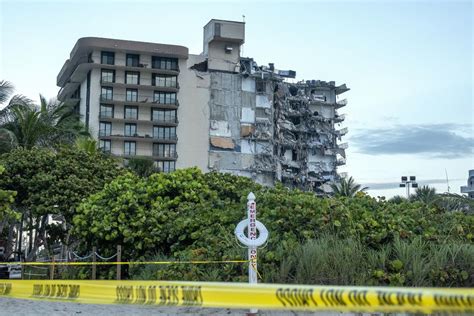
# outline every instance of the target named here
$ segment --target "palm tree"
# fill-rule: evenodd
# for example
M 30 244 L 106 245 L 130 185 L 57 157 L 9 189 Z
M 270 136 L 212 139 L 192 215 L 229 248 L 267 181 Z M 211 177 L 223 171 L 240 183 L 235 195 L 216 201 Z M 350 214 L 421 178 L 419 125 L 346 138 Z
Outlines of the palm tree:
M 88 137 L 78 137 L 75 142 L 75 147 L 79 149 L 83 150 L 90 154 L 93 154 L 99 152 L 98 146 L 97 145 L 97 141 L 92 138 Z
M 424 186 L 416 188 L 415 192 L 414 194 L 410 196 L 410 200 L 415 201 L 420 201 L 428 205 L 432 204 L 439 198 L 436 192 L 436 189 L 430 187 L 426 185 L 424 185 Z
M 55 147 L 61 144 L 68 143 L 73 143 L 78 136 L 87 136 L 88 133 L 79 119 L 79 114 L 76 113 L 73 106 L 68 104 L 56 101 L 52 101 L 48 102 L 41 94 L 39 107 L 31 103 L 12 103 L 13 98 L 5 109 L 0 112 L 0 150 L 4 151 L 8 151 L 16 147 L 21 147 L 29 149 L 35 146 L 46 147 Z
M 7 118 L 9 117 L 9 113 L 11 109 L 14 105 L 25 105 L 23 106 L 31 105 L 32 101 L 24 96 L 17 94 L 18 95 L 13 95 L 14 90 L 14 86 L 9 82 L 1 79 L 0 84 L 0 124 L 4 123 Z
M 343 178 L 340 179 L 339 183 L 330 184 L 335 196 L 342 196 L 353 197 L 358 192 L 362 192 L 366 191 L 369 187 L 361 187 L 361 185 L 356 183 L 352 177 L 349 177 L 349 179 Z

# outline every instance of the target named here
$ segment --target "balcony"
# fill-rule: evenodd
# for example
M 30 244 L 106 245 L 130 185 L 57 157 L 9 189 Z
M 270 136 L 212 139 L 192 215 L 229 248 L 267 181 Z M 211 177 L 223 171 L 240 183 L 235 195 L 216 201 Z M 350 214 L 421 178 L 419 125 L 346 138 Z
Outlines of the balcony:
M 336 108 L 340 108 L 346 106 L 348 102 L 347 99 L 342 99 L 344 100 L 336 101 L 335 106 Z
M 343 122 L 345 119 L 345 114 L 338 115 L 336 114 L 334 118 L 334 122 L 337 123 Z
M 336 166 L 338 166 L 345 165 L 346 163 L 346 159 L 344 158 L 339 158 L 336 162 Z
M 102 133 L 102 131 L 99 131 L 99 139 L 121 140 L 122 141 L 133 141 L 153 143 L 155 142 L 166 143 L 176 143 L 179 137 L 175 136 L 152 136 L 149 134 L 142 135 L 138 134 L 134 134 L 130 136 L 119 134 L 112 134 Z
M 153 152 L 152 158 L 158 160 L 175 160 L 179 157 L 178 156 L 177 152 L 173 152 L 163 153 Z
M 337 148 L 342 149 L 347 149 L 348 147 L 348 143 L 342 143 L 340 144 L 339 145 L 338 143 Z
M 127 100 L 126 94 L 113 93 L 112 96 L 105 94 L 101 94 L 99 98 L 100 102 L 113 104 L 124 105 L 129 105 L 152 106 L 156 106 L 157 108 L 170 109 L 177 109 L 179 105 L 179 101 L 175 100 L 169 103 L 161 103 L 160 104 L 158 100 L 154 101 L 152 96 L 148 97 L 142 97 L 138 96 L 135 100 Z
M 340 137 L 341 136 L 346 135 L 348 132 L 348 128 L 346 127 L 347 128 L 343 128 L 339 130 L 337 130 L 336 129 L 335 134 Z
M 138 119 L 130 118 L 118 117 L 114 117 L 110 114 L 109 113 L 105 114 L 100 113 L 99 115 L 99 119 L 103 119 L 112 122 L 134 123 L 147 124 L 151 125 L 168 126 L 177 126 L 179 121 L 177 120 L 179 119 L 171 120 L 162 120 Z
M 66 84 L 68 79 L 74 81 L 72 77 L 77 77 L 75 72 L 80 72 L 86 74 L 88 70 L 89 70 L 95 66 L 94 60 L 88 56 L 85 55 L 80 57 L 74 61 L 70 60 L 66 61 L 59 73 L 57 77 L 57 85 L 62 87 Z
M 106 81 L 102 82 L 101 80 L 101 84 L 103 84 L 107 86 L 118 88 L 129 88 L 133 89 L 150 90 L 155 90 L 165 92 L 178 92 L 180 88 L 179 84 L 177 83 L 173 86 L 169 85 L 165 86 L 152 85 L 136 84 L 126 83 L 110 82 Z

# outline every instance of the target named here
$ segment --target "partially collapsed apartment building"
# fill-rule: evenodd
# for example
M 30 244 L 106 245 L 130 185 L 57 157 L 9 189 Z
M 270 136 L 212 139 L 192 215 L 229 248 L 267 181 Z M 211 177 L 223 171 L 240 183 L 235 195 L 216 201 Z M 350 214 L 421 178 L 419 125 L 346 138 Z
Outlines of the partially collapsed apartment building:
M 197 166 L 204 171 L 220 171 L 250 177 L 265 185 L 273 185 L 277 180 L 289 187 L 296 187 L 322 194 L 330 191 L 330 183 L 338 178 L 337 167 L 344 164 L 346 143 L 341 143 L 341 137 L 347 133 L 347 128 L 337 128 L 345 118 L 338 110 L 348 103 L 339 96 L 349 90 L 345 85 L 336 85 L 334 81 L 309 80 L 296 82 L 296 71 L 275 69 L 274 64 L 260 65 L 251 58 L 241 58 L 241 48 L 245 39 L 245 23 L 212 19 L 204 28 L 203 51 L 200 55 L 189 54 L 187 47 L 181 46 L 89 37 L 78 40 L 57 78 L 57 83 L 61 88 L 58 95 L 60 100 L 74 103 L 84 122 L 98 141 L 102 149 L 126 160 L 135 156 L 151 157 L 164 172 L 186 167 Z

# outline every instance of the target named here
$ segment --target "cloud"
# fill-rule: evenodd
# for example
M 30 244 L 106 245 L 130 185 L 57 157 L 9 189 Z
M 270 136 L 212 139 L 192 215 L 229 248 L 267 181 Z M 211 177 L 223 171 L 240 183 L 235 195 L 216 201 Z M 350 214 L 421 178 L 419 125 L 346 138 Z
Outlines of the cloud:
M 434 158 L 459 158 L 472 156 L 474 147 L 474 141 L 472 125 L 466 124 L 453 124 L 447 123 L 445 124 L 396 125 L 390 127 L 375 129 L 361 129 L 357 130 L 350 140 L 358 152 L 375 155 L 386 154 L 426 154 Z

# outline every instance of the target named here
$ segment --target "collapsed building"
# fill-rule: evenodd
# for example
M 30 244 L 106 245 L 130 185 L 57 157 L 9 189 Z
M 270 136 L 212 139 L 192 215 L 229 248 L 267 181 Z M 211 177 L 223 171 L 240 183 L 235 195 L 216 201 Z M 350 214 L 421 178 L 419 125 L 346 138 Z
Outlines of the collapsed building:
M 347 128 L 336 129 L 335 126 L 344 121 L 344 115 L 338 114 L 338 109 L 346 105 L 346 100 L 337 100 L 339 95 L 349 90 L 345 85 L 336 86 L 334 82 L 328 82 L 317 80 L 310 80 L 293 83 L 287 82 L 287 78 L 295 78 L 295 71 L 280 71 L 275 69 L 274 65 L 260 66 L 251 58 L 240 58 L 240 70 L 238 74 L 219 72 L 211 72 L 210 123 L 210 136 L 209 169 L 250 177 L 260 183 L 270 185 L 278 181 L 282 182 L 285 186 L 323 194 L 331 192 L 330 184 L 338 179 L 337 167 L 345 163 L 347 143 L 340 143 L 341 139 L 347 132 Z
M 251 58 L 240 57 L 245 38 L 245 23 L 213 19 L 204 26 L 203 52 L 197 55 L 189 54 L 187 48 L 182 46 L 97 38 L 83 38 L 78 41 L 58 76 L 58 84 L 61 88 L 58 99 L 76 103 L 85 123 L 96 135 L 102 149 L 127 160 L 135 156 L 151 157 L 164 172 L 196 165 L 204 171 L 218 171 L 249 177 L 265 185 L 272 185 L 279 181 L 286 186 L 322 194 L 331 193 L 330 184 L 339 179 L 337 168 L 345 163 L 347 143 L 340 142 L 348 129 L 339 127 L 346 117 L 338 111 L 348 103 L 339 96 L 349 90 L 345 85 L 336 85 L 334 81 L 306 80 L 296 82 L 296 72 L 291 70 L 277 70 L 273 64 L 260 65 Z

